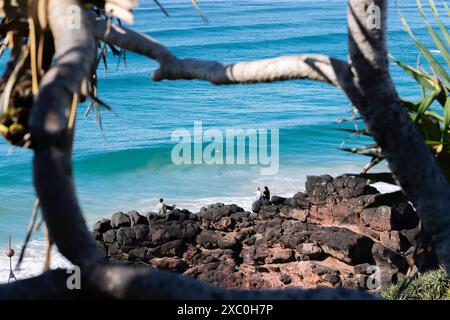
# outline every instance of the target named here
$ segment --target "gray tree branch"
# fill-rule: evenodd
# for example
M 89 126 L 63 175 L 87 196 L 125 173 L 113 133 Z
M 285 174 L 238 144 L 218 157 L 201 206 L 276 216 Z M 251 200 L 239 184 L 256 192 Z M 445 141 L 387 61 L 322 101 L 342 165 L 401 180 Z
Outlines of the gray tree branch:
M 284 56 L 268 59 L 238 62 L 233 64 L 225 65 L 215 61 L 208 61 L 192 59 L 179 59 L 166 47 L 151 37 L 114 24 L 110 25 L 103 19 L 97 19 L 93 17 L 95 28 L 95 34 L 96 38 L 125 49 L 148 57 L 160 63 L 160 68 L 154 72 L 153 77 L 155 81 L 167 80 L 192 79 L 205 80 L 215 84 L 235 84 L 269 82 L 299 79 L 306 79 L 323 82 L 339 86 L 350 76 L 350 67 L 346 62 L 323 55 L 306 55 Z
M 95 246 L 92 237 L 87 229 L 78 202 L 72 177 L 71 159 L 68 147 L 69 136 L 67 126 L 69 109 L 74 94 L 80 90 L 81 82 L 90 72 L 96 56 L 95 40 L 92 35 L 92 27 L 88 19 L 81 19 L 79 28 L 73 28 L 69 23 L 73 11 L 67 10 L 68 6 L 80 6 L 77 0 L 48 0 L 48 22 L 53 35 L 55 46 L 54 65 L 44 76 L 40 85 L 38 97 L 34 103 L 30 120 L 30 131 L 35 149 L 33 164 L 34 182 L 37 195 L 40 200 L 42 211 L 50 234 L 61 253 L 73 263 L 80 266 L 86 266 L 94 263 L 98 260 Z

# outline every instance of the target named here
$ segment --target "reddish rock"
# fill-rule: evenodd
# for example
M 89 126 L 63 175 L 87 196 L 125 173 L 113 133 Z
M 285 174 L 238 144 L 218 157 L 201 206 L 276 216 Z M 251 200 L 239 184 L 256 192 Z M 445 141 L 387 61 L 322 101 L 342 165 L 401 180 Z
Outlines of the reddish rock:
M 373 240 L 365 236 L 356 233 L 346 228 L 332 227 L 324 227 L 320 232 L 312 233 L 309 239 L 313 242 L 318 243 L 324 252 L 342 261 L 353 265 L 372 261 L 371 248 L 373 244 Z
M 400 252 L 404 252 L 408 250 L 411 246 L 411 245 L 408 240 L 403 234 L 398 231 L 385 231 L 381 233 L 380 234 L 380 242 L 385 246 L 396 251 Z
M 154 258 L 149 261 L 150 264 L 157 269 L 174 271 L 179 273 L 183 273 L 188 267 L 187 263 L 183 260 L 178 258 L 172 258 L 164 257 L 162 258 Z
M 278 263 L 286 263 L 294 260 L 294 251 L 291 249 L 274 248 L 270 250 L 270 256 L 265 259 L 265 263 L 267 264 Z

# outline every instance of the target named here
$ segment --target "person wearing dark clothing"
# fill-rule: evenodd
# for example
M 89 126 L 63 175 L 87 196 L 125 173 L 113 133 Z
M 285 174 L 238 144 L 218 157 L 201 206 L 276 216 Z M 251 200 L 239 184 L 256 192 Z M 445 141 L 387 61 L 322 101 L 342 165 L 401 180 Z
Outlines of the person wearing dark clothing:
M 270 200 L 270 191 L 266 185 L 264 188 L 263 196 L 263 200 Z

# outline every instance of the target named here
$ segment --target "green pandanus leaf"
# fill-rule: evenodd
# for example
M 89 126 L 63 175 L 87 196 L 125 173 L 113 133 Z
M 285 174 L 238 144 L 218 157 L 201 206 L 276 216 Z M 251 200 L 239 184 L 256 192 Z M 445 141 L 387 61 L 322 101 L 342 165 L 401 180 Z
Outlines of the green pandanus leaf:
M 440 91 L 434 91 L 430 92 L 430 94 L 423 99 L 422 100 L 419 106 L 414 122 L 417 123 L 418 121 L 430 107 L 432 104 L 437 98 L 441 93 L 442 91 L 438 90 Z
M 448 15 L 450 16 L 450 9 L 446 2 L 444 1 L 446 0 L 442 0 L 442 2 L 446 10 Z
M 430 50 L 424 45 L 419 41 L 410 28 L 405 18 L 401 14 L 401 20 L 406 30 L 420 51 L 424 56 L 437 76 L 441 78 L 441 81 L 443 81 L 447 87 L 450 87 L 450 78 L 447 72 L 432 54 Z
M 433 40 L 440 52 L 443 56 L 448 65 L 450 66 L 450 54 L 446 46 L 443 42 L 440 37 L 428 21 L 425 16 L 425 14 L 421 3 L 420 0 L 417 0 L 417 3 L 419 11 L 424 22 Z M 445 27 L 442 28 L 446 31 Z
M 444 23 L 443 23 L 437 10 L 433 0 L 429 0 L 430 7 L 435 19 L 439 26 L 441 31 L 445 38 L 447 42 L 447 45 L 450 45 L 450 34 L 447 29 L 447 28 Z
M 390 58 L 402 68 L 405 72 L 411 76 L 421 85 L 429 90 L 438 90 L 439 88 L 439 83 L 429 75 L 425 73 L 424 72 L 414 68 L 401 62 L 391 55 L 389 55 Z

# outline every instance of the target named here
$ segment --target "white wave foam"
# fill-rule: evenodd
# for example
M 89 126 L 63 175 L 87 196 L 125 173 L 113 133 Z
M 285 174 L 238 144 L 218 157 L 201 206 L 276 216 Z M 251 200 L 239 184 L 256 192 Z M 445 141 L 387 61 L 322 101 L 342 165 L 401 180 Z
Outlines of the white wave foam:
M 31 240 L 27 248 L 24 259 L 19 270 L 14 270 L 18 260 L 21 249 L 19 245 L 13 246 L 15 251 L 15 255 L 12 260 L 13 272 L 18 280 L 32 277 L 42 273 L 44 264 L 44 253 L 45 243 L 44 239 Z M 54 247 L 52 251 L 51 267 L 52 269 L 61 268 L 70 268 L 72 265 L 67 259 L 60 254 L 58 250 Z M 0 283 L 5 283 L 8 281 L 9 271 L 9 258 L 3 253 L 0 257 Z

